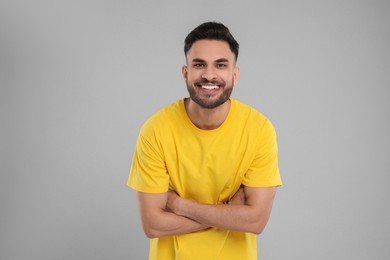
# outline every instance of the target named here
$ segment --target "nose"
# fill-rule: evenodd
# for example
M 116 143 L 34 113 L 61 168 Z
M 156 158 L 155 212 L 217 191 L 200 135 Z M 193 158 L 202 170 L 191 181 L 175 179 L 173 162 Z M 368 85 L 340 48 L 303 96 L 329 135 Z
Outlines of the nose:
M 201 76 L 203 79 L 207 79 L 208 81 L 215 80 L 217 77 L 216 73 L 215 68 L 211 67 L 213 66 L 210 66 L 206 67 L 203 71 L 203 72 Z

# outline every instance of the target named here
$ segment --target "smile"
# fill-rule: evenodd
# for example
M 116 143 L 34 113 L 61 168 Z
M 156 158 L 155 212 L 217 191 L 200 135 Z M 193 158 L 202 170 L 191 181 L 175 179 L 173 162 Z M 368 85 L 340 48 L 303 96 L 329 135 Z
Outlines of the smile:
M 194 86 L 207 90 L 216 90 L 224 86 L 225 85 L 221 82 L 195 82 Z
M 220 87 L 216 85 L 201 85 L 202 88 L 205 89 L 210 90 L 217 89 Z

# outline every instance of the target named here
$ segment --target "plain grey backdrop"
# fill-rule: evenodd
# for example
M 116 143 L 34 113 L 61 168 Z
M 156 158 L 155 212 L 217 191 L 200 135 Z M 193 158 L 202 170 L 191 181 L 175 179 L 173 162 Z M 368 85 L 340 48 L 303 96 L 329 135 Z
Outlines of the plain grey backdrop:
M 0 260 L 61 259 L 147 259 L 149 244 L 141 229 L 134 192 L 126 184 L 134 147 L 140 126 L 155 111 L 188 94 L 181 76 L 181 67 L 184 63 L 183 42 L 189 31 L 204 21 L 218 21 L 226 24 L 242 46 L 238 61 L 242 73 L 232 96 L 252 106 L 271 119 L 277 129 L 280 153 L 280 165 L 284 186 L 279 189 L 269 224 L 258 240 L 260 259 L 274 260 L 385 259 L 390 255 L 389 163 L 390 143 L 390 1 L 345 1 L 341 0 L 315 1 L 16 1 L 0 0 L 0 108 L 1 122 L 0 229 Z

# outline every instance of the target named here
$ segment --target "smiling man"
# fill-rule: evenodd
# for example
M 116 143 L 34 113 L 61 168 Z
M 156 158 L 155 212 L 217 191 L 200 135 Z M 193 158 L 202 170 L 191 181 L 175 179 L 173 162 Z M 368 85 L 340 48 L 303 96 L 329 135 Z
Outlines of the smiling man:
M 222 23 L 208 22 L 197 27 L 186 37 L 184 50 L 187 64 L 181 69 L 190 97 L 181 99 L 158 112 L 146 121 L 141 130 L 138 138 L 128 181 L 128 185 L 137 191 L 140 215 L 145 233 L 150 239 L 149 260 L 197 260 L 201 259 L 244 260 L 257 259 L 257 247 L 256 236 L 262 232 L 269 218 L 277 186 L 282 184 L 278 166 L 277 147 L 275 130 L 270 121 L 258 111 L 230 97 L 239 75 L 239 69 L 236 65 L 239 45 L 230 32 Z

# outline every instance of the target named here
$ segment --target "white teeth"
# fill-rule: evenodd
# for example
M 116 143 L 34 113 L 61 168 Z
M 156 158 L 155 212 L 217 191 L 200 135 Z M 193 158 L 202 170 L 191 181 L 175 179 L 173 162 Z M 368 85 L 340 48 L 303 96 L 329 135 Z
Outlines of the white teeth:
M 219 86 L 215 86 L 214 84 L 214 86 L 202 85 L 202 88 L 210 90 L 219 88 Z

